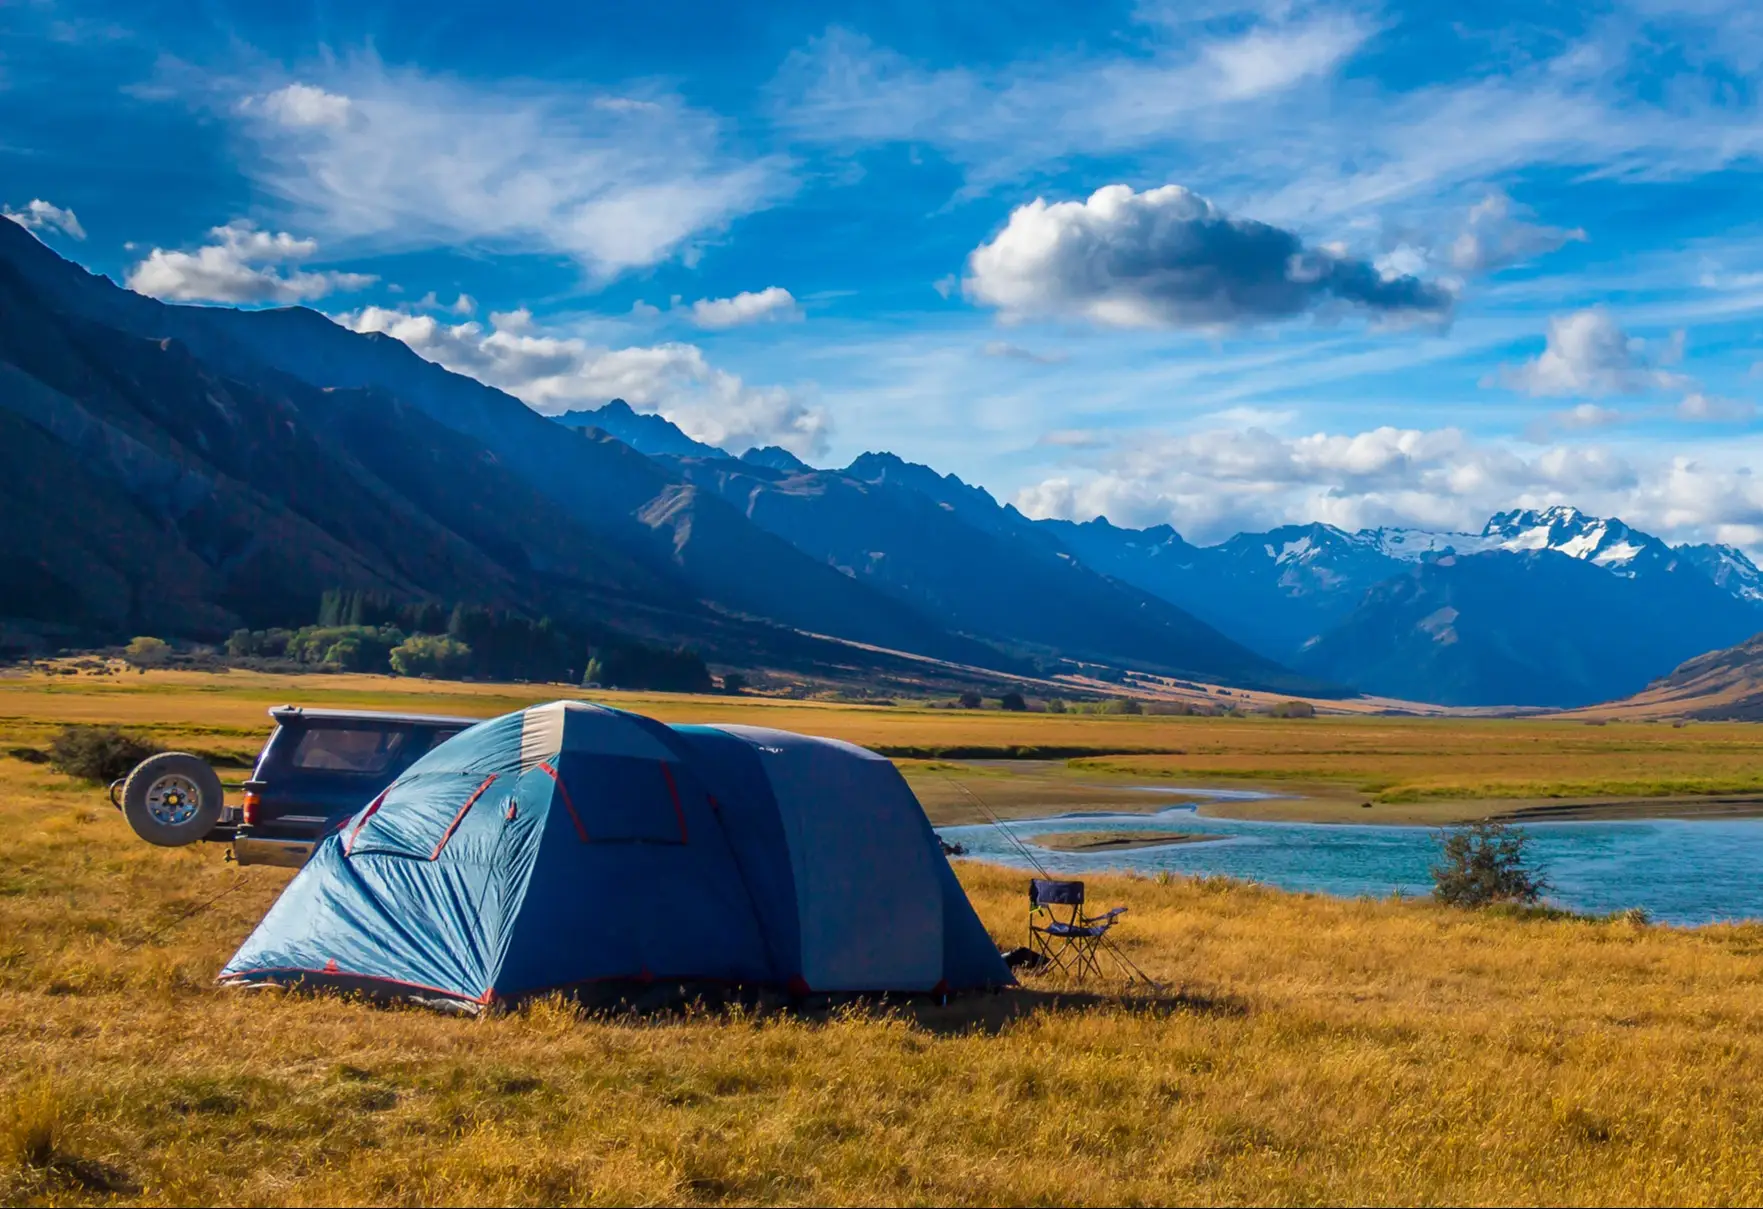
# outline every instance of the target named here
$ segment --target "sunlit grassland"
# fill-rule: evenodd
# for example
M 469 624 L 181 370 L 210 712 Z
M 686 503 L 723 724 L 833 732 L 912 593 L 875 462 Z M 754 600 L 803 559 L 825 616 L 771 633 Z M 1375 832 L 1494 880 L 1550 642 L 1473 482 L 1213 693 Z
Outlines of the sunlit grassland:
M 243 997 L 214 990 L 211 979 L 288 879 L 285 871 L 224 865 L 217 847 L 157 850 L 136 842 L 98 790 L 0 753 L 0 1202 L 101 1200 L 106 1185 L 145 1203 L 836 1203 L 1401 1202 L 1727 1203 L 1763 1201 L 1763 925 L 1673 929 L 1624 922 L 1459 913 L 1417 901 L 1344 901 L 1212 881 L 1090 878 L 1092 901 L 1131 908 L 1117 934 L 1135 962 L 1186 995 L 1170 1005 L 986 995 L 896 1014 L 586 1020 L 559 1004 L 477 1021 L 313 996 Z M 1480 750 L 1459 728 L 1503 738 L 1540 723 L 1392 723 L 1329 721 L 1080 719 L 1159 738 L 1132 746 L 1194 749 L 1194 735 L 1227 735 L 1245 761 L 1258 734 L 1323 745 L 1365 768 L 1419 726 L 1440 772 Z M 139 692 L 56 692 L 83 720 L 143 727 L 162 742 L 252 748 L 267 727 L 261 699 L 156 686 L 150 675 Z M 872 738 L 892 726 L 983 724 L 1006 743 L 1042 719 L 671 699 L 672 717 L 778 710 L 793 728 Z M 964 863 L 961 877 L 999 944 L 1021 943 L 1026 892 L 1022 874 Z M 60 719 L 44 698 L 0 680 L 0 750 L 42 744 Z M 1688 743 L 1742 742 L 1744 727 L 1633 727 L 1633 742 Z M 1540 749 L 1602 759 L 1578 742 L 1624 742 L 1625 728 L 1572 725 Z M 454 695 L 444 709 L 486 714 L 521 702 L 502 687 Z M 988 796 L 1023 778 L 989 767 L 967 782 Z M 268 700 L 314 698 L 271 684 Z M 923 762 L 915 779 L 961 771 Z M 368 686 L 336 689 L 382 706 Z
M 1763 793 L 1763 728 L 1747 724 L 1620 722 L 1592 725 L 1583 720 L 1328 716 L 1309 719 L 1031 714 L 939 709 L 924 703 L 877 706 L 767 698 L 596 692 L 591 697 L 671 721 L 744 722 L 842 738 L 899 756 L 917 786 L 974 776 L 974 769 L 937 763 L 937 757 L 1038 754 L 1074 758 L 1065 775 L 1091 785 L 1159 778 L 1184 784 L 1251 785 L 1288 793 L 1367 798 L 1381 804 L 1493 800 Z M 223 674 L 155 671 L 146 674 L 0 677 L 0 727 L 38 744 L 67 721 L 152 729 L 166 742 L 248 759 L 268 730 L 267 708 L 284 702 L 486 716 L 585 691 L 562 685 L 459 684 L 358 675 L 282 676 L 237 671 Z
M 1074 762 L 1079 771 L 1202 784 L 1215 781 L 1349 791 L 1381 803 L 1407 803 L 1438 799 L 1531 799 L 1763 793 L 1763 727 L 1744 724 L 1611 723 L 1600 726 L 1565 720 L 1398 719 L 1326 718 L 1300 721 L 1200 719 L 1172 738 L 1170 752 L 1085 758 Z

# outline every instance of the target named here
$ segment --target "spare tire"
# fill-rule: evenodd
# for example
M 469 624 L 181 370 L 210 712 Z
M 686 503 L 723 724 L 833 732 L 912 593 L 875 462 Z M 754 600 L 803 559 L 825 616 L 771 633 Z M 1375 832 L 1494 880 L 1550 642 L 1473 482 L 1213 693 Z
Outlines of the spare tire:
M 213 829 L 221 816 L 224 794 L 218 777 L 206 762 L 192 754 L 162 753 L 144 760 L 131 771 L 123 785 L 122 807 L 126 820 L 139 837 L 155 846 L 178 847 L 200 841 Z

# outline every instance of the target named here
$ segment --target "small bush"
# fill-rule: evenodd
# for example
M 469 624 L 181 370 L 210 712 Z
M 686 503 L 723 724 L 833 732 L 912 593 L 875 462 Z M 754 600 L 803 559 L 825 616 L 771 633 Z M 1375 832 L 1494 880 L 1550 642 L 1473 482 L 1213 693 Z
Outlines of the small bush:
M 463 675 L 469 667 L 472 653 L 468 645 L 446 636 L 418 635 L 406 639 L 389 651 L 389 665 L 396 674 L 404 676 L 429 676 L 440 679 L 451 679 Z
M 170 645 L 163 640 L 153 636 L 136 636 L 128 643 L 125 649 L 124 657 L 131 665 L 142 668 L 162 665 L 167 661 L 171 653 Z
M 738 673 L 727 673 L 723 675 L 721 685 L 723 692 L 733 695 L 740 694 L 748 687 L 748 681 L 746 677 Z
M 1053 697 L 1047 699 L 1045 706 L 1046 712 L 1054 714 L 1063 714 L 1067 712 L 1067 707 L 1066 702 L 1061 698 Z
M 1023 712 L 1027 710 L 1027 703 L 1022 693 L 1013 690 L 1005 693 L 1000 700 L 1000 708 L 1005 711 L 1018 712 Z
M 1542 875 L 1527 866 L 1528 834 L 1499 822 L 1481 821 L 1454 830 L 1443 835 L 1440 862 L 1431 869 L 1435 884 L 1434 895 L 1443 904 L 1464 907 L 1482 907 L 1498 903 L 1535 904 L 1550 887 Z
M 959 694 L 958 703 L 959 708 L 966 710 L 975 710 L 983 708 L 983 700 L 978 693 L 970 690 Z
M 56 770 L 73 777 L 105 784 L 124 776 L 143 760 L 159 752 L 160 748 L 116 729 L 84 726 L 67 726 L 57 735 L 50 745 L 49 762 Z
M 1276 704 L 1270 708 L 1269 712 L 1271 716 L 1278 718 L 1313 718 L 1317 714 L 1314 705 L 1308 701 L 1294 700 L 1287 700 Z

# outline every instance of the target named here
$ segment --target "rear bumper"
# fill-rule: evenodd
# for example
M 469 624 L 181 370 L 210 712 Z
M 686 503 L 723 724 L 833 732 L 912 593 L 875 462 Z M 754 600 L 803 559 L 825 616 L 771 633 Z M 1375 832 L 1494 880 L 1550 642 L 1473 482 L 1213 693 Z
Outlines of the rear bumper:
M 263 838 L 249 835 L 238 835 L 233 838 L 233 856 L 238 865 L 269 865 L 291 868 L 301 868 L 306 862 L 317 844 L 312 840 Z

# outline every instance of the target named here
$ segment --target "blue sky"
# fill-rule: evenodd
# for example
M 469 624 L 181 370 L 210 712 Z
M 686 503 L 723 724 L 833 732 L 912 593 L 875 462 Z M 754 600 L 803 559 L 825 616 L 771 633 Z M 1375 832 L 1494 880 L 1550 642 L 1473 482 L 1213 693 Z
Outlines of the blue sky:
M 838 8 L 684 5 L 24 3 L 0 17 L 0 205 L 64 254 L 145 292 L 176 300 L 314 307 L 351 326 L 395 333 L 424 354 L 554 412 L 622 396 L 730 449 L 780 442 L 826 466 L 881 448 L 978 482 L 1033 514 L 1171 524 L 1198 541 L 1287 521 L 1477 527 L 1493 509 L 1570 502 L 1668 536 L 1763 547 L 1757 404 L 1763 385 L 1763 230 L 1759 229 L 1763 15 L 1740 3 L 1476 5 L 1469 16 L 1422 4 L 846 5 Z

